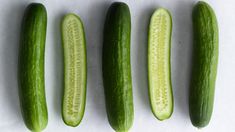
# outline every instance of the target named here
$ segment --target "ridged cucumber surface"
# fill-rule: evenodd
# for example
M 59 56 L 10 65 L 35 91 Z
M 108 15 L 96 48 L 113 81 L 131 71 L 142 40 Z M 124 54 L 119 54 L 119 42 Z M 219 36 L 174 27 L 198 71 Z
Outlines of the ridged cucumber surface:
M 171 43 L 172 25 L 172 21 L 170 13 L 166 9 L 162 8 L 156 10 L 152 16 L 150 22 L 149 30 L 148 47 L 148 69 L 149 87 L 150 101 L 152 110 L 154 114 L 159 120 L 163 120 L 169 118 L 171 115 L 173 111 L 173 99 L 171 79 Z
M 117 131 L 128 131 L 131 127 L 133 122 L 134 112 L 133 104 L 132 85 L 131 69 L 130 52 L 131 23 L 131 18 L 129 8 L 125 3 L 115 2 L 111 6 L 108 10 L 104 27 L 103 53 L 102 60 L 103 79 L 105 95 L 106 103 L 106 108 L 109 122 L 113 129 Z
M 62 114 L 64 122 L 68 125 L 74 127 L 78 125 L 81 121 L 83 117 L 85 109 L 86 95 L 87 75 L 86 52 L 86 43 L 84 29 L 82 22 L 80 18 L 74 14 L 67 14 L 62 21 L 62 40 L 64 52 L 64 91 L 62 109 Z
M 26 10 L 23 18 L 20 39 L 18 67 L 18 75 L 19 93 L 21 109 L 24 121 L 26 125 L 30 130 L 35 131 L 40 131 L 44 129 L 47 125 L 48 120 L 47 105 L 46 105 L 44 73 L 44 59 L 45 43 L 46 37 L 47 17 L 47 13 L 45 7 L 41 4 L 37 3 L 33 3 L 28 6 Z
M 218 41 L 219 37 L 218 32 L 218 27 L 217 20 L 215 14 L 213 10 L 207 3 L 203 2 L 199 2 L 194 6 L 192 15 L 193 17 L 193 32 L 194 34 L 193 53 L 192 76 L 191 79 L 189 99 L 189 107 L 190 117 L 193 125 L 200 128 L 208 125 L 211 118 L 212 113 L 213 109 L 214 95 L 216 79 L 218 59 L 219 50 Z

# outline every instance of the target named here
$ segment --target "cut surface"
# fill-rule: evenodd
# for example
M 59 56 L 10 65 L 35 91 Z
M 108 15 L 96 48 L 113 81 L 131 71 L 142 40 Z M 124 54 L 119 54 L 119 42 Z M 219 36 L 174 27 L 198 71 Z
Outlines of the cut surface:
M 168 11 L 164 9 L 161 8 L 156 11 L 155 12 L 151 18 L 149 30 L 149 34 L 148 55 L 148 66 L 149 84 L 150 100 L 152 109 L 154 114 L 159 120 L 163 120 L 168 118 L 171 116 L 173 109 L 173 100 L 171 84 L 171 73 L 170 58 L 171 38 L 172 22 L 171 17 Z
M 63 41 L 64 57 L 64 83 L 65 89 L 64 87 L 63 108 L 63 118 L 66 124 L 70 125 L 71 126 L 77 126 L 80 122 L 83 116 L 85 107 L 86 89 L 86 56 L 85 37 L 82 23 L 79 17 L 73 14 L 70 14 L 65 16 L 62 23 L 62 37 Z

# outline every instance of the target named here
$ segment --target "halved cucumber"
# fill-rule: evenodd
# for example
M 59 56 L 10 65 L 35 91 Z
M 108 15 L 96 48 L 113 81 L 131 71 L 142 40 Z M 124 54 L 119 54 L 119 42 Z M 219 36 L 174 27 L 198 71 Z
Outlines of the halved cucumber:
M 172 21 L 170 13 L 165 9 L 161 8 L 157 10 L 156 10 L 152 16 L 151 18 L 149 30 L 148 51 L 148 69 L 149 85 L 149 89 L 150 99 L 152 110 L 154 114 L 159 120 L 163 120 L 169 118 L 171 115 L 173 111 L 173 97 L 172 93 L 171 76 L 171 66 L 170 59 L 171 43 Z
M 82 22 L 79 17 L 74 14 L 69 14 L 64 17 L 64 18 L 62 22 L 62 40 L 64 52 L 64 91 L 62 111 L 63 119 L 66 124 L 74 127 L 78 125 L 81 121 L 83 117 L 85 108 L 86 94 L 86 82 L 87 78 L 86 57 L 86 46 L 84 30 Z

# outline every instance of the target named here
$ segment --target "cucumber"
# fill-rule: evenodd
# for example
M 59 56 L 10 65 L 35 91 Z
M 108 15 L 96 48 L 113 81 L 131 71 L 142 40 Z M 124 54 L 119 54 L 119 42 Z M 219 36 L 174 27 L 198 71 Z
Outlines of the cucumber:
M 23 18 L 21 30 L 19 50 L 18 71 L 18 75 L 19 93 L 21 109 L 24 121 L 26 125 L 30 130 L 35 131 L 40 131 L 44 129 L 47 125 L 48 119 L 47 107 L 46 102 L 45 92 L 44 69 L 44 59 L 45 43 L 46 37 L 47 17 L 47 13 L 45 7 L 41 4 L 37 3 L 33 3 L 28 6 L 26 10 Z
M 162 8 L 161 8 L 157 10 L 156 10 L 152 16 L 150 22 L 149 30 L 148 45 L 148 68 L 149 88 L 150 100 L 152 111 L 157 119 L 162 120 L 168 119 L 172 115 L 173 109 L 173 99 L 171 79 L 171 43 L 172 25 L 172 21 L 170 13 L 166 9 Z
M 62 35 L 62 43 L 64 51 L 64 91 L 62 107 L 62 116 L 65 123 L 66 124 L 73 127 L 78 126 L 81 121 L 83 117 L 85 109 L 86 96 L 87 74 L 86 51 L 86 43 L 84 29 L 83 24 L 80 18 L 74 14 L 67 14 L 62 21 L 62 27 L 61 25 Z
M 192 13 L 193 19 L 194 42 L 193 45 L 193 57 L 192 74 L 190 87 L 189 100 L 189 109 L 191 121 L 194 126 L 199 128 L 204 127 L 209 124 L 211 117 L 213 109 L 214 95 L 216 79 L 218 59 L 218 37 L 219 39 L 218 31 L 218 27 L 216 18 L 215 14 L 213 10 L 207 3 L 203 2 L 198 2 L 195 6 Z
M 115 2 L 110 7 L 108 10 L 104 27 L 103 48 L 102 62 L 103 78 L 104 88 L 106 103 L 106 109 L 108 117 L 109 122 L 113 129 L 117 131 L 128 131 L 131 127 L 133 122 L 134 112 L 133 104 L 132 85 L 131 69 L 130 52 L 130 47 L 131 25 L 131 18 L 129 8 L 125 3 Z

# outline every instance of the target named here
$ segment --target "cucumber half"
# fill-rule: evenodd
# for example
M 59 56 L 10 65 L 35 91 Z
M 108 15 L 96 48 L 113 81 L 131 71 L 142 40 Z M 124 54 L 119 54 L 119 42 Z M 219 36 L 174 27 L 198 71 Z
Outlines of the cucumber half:
M 150 22 L 149 32 L 148 45 L 148 67 L 149 87 L 150 101 L 152 110 L 155 116 L 160 120 L 168 119 L 171 115 L 173 111 L 173 97 L 172 93 L 171 74 L 171 65 L 170 61 L 171 49 L 171 41 L 172 25 L 172 21 L 170 13 L 165 9 L 161 8 L 157 10 L 156 10 L 152 16 Z
M 86 55 L 86 46 L 85 35 L 83 26 L 82 22 L 79 17 L 74 14 L 69 14 L 64 17 L 64 18 L 62 22 L 62 40 L 64 52 L 64 91 L 62 107 L 62 114 L 65 124 L 75 127 L 76 126 L 80 123 L 83 117 L 85 108 L 86 94 L 86 82 L 87 78 Z

